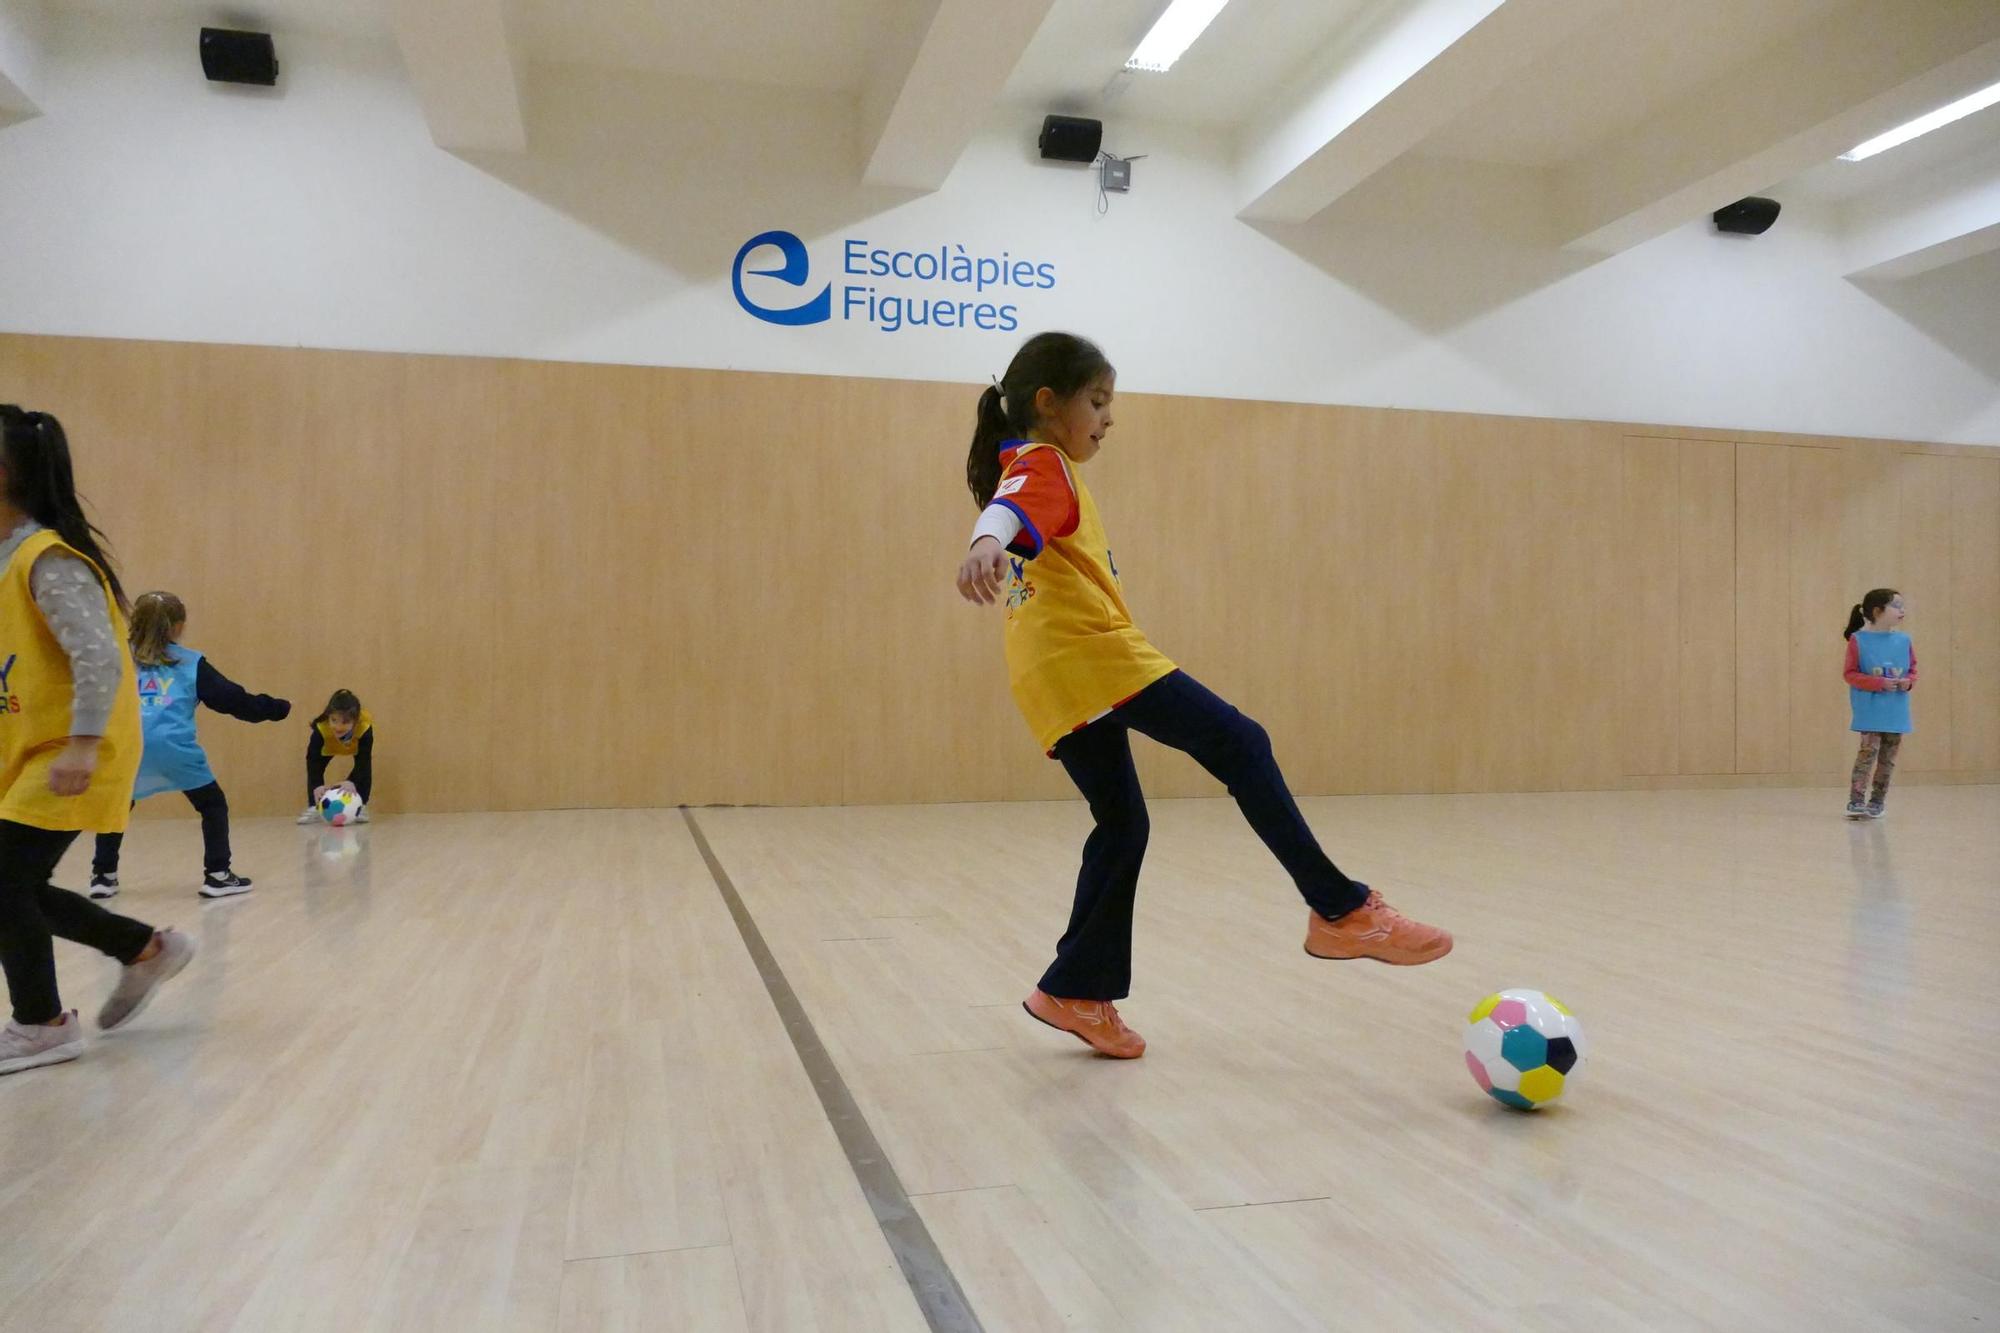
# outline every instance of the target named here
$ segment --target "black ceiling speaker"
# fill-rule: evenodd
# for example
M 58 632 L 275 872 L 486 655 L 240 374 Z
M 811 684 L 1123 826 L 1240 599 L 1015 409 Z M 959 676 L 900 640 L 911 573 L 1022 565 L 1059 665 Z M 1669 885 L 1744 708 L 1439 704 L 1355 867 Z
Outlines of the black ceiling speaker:
M 1043 159 L 1087 164 L 1096 161 L 1101 148 L 1103 129 L 1102 121 L 1053 114 L 1045 117 L 1038 141 L 1040 155 Z
M 1779 215 L 1781 205 L 1773 199 L 1752 196 L 1739 200 L 1713 213 L 1713 221 L 1718 231 L 1731 234 L 1760 235 L 1771 227 Z
M 279 70 L 273 39 L 270 34 L 203 27 L 200 33 L 199 49 L 204 72 L 209 81 L 275 87 Z

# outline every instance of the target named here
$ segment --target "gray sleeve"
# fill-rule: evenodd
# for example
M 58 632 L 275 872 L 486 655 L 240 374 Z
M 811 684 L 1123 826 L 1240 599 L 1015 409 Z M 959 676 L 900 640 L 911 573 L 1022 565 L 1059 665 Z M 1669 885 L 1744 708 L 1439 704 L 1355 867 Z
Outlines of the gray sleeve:
M 65 551 L 51 550 L 37 559 L 31 574 L 32 596 L 69 660 L 74 687 L 70 735 L 102 736 L 109 723 L 123 677 L 122 650 L 107 609 L 105 589 L 90 564 Z

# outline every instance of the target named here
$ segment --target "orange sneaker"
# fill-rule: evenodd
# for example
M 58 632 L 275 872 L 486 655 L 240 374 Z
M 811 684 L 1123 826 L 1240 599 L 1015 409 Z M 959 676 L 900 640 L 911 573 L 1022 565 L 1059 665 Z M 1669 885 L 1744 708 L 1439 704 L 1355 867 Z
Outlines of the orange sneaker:
M 1309 925 L 1303 948 L 1313 957 L 1325 959 L 1371 958 L 1397 965 L 1414 965 L 1432 962 L 1450 953 L 1454 938 L 1444 929 L 1408 919 L 1387 905 L 1380 893 L 1372 890 L 1363 905 L 1334 921 L 1309 911 Z
M 1076 1036 L 1102 1055 L 1120 1059 L 1134 1059 L 1143 1055 L 1146 1045 L 1144 1039 L 1125 1024 L 1112 1002 L 1055 998 L 1036 988 L 1021 1006 L 1029 1015 L 1049 1026 Z

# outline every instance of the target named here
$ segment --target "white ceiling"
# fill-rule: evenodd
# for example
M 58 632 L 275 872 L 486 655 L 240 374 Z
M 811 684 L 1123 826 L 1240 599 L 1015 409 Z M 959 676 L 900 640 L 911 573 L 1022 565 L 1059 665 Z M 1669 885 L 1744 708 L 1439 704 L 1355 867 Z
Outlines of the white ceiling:
M 872 37 L 913 0 L 732 0 L 725 4 L 657 0 L 507 0 L 512 34 L 531 60 L 653 71 L 669 75 L 769 86 L 839 91 L 858 89 L 867 71 Z M 159 19 L 274 32 L 280 39 L 289 34 L 391 39 L 385 0 L 42 0 L 49 9 L 86 12 L 106 20 Z
M 265 29 L 284 37 L 314 33 L 395 42 L 389 14 L 420 12 L 444 38 L 421 91 L 494 75 L 459 68 L 449 25 L 465 14 L 525 60 L 648 71 L 667 77 L 852 94 L 863 136 L 870 106 L 888 118 L 868 178 L 921 184 L 954 159 L 966 132 L 1000 108 L 1018 109 L 1026 135 L 1048 110 L 1104 118 L 1111 147 L 1129 122 L 1166 122 L 1210 128 L 1239 155 L 1238 175 L 1259 180 L 1240 214 L 1280 221 L 1310 218 L 1397 157 L 1467 160 L 1531 170 L 1543 187 L 1587 166 L 1594 175 L 1571 185 L 1621 200 L 1607 217 L 1580 217 L 1571 235 L 1586 248 L 1619 248 L 1705 213 L 1703 193 L 1768 191 L 1844 205 L 1888 197 L 1904 181 L 1986 171 L 2000 144 L 2000 107 L 1861 165 L 1834 163 L 1833 118 L 1858 106 L 1868 115 L 1938 105 L 1937 80 L 2000 78 L 2000 0 L 1505 0 L 1398 0 L 1233 0 L 1171 72 L 1124 76 L 1121 66 L 1166 0 L 572 0 L 459 0 L 422 10 L 425 0 L 41 0 L 100 24 L 150 19 Z M 1818 134 L 1742 127 L 1744 171 L 1778 169 L 1776 182 L 1714 167 L 1738 148 L 1701 108 L 1712 94 L 1755 89 L 1766 61 L 1788 69 L 1791 85 L 1826 82 Z M 1384 56 L 1406 80 L 1395 99 L 1376 89 L 1358 110 L 1340 80 Z M 1846 55 L 1845 72 L 1824 73 L 1800 54 L 1809 38 Z M 1683 123 L 1699 170 L 1674 160 Z M 1869 66 L 1900 69 L 1911 68 L 1878 87 L 1868 86 Z M 1652 145 L 1628 163 L 1605 158 L 1642 139 Z M 1927 31 L 1934 51 L 1908 56 Z M 1420 48 L 1441 27 L 1445 46 Z M 434 135 L 451 116 L 431 114 Z
M 284 34 L 292 33 L 388 39 L 383 0 L 219 0 L 43 0 L 44 7 L 55 11 L 82 13 L 102 21 L 180 20 L 192 27 L 211 26 Z
M 1996 105 L 1896 148 L 1855 163 L 1831 160 L 1812 168 L 1777 187 L 1790 196 L 1827 202 L 1844 202 L 1889 193 L 1899 185 L 1961 163 L 1975 160 L 2000 150 L 2000 105 Z
M 1838 7 L 1842 0 L 1752 0 L 1720 5 L 1691 3 L 1687 0 L 1619 0 L 1582 32 L 1532 63 L 1527 70 L 1425 143 L 1424 155 L 1541 168 L 1555 167 L 1579 157 L 1591 147 L 1647 119 L 1684 95 Z
M 516 0 L 520 39 L 531 59 L 654 71 L 674 76 L 823 91 L 858 91 L 868 74 L 876 36 L 892 25 L 899 11 L 913 7 L 909 0 L 731 0 L 723 3 L 678 0 Z
M 1382 6 L 1382 0 L 1239 0 L 1224 7 L 1210 27 L 1171 70 L 1163 74 L 1122 74 L 1123 65 L 1164 7 L 1162 0 L 1058 0 L 1005 87 L 1004 101 L 1028 109 L 1229 129 L 1245 124 L 1327 46 L 1342 39 Z

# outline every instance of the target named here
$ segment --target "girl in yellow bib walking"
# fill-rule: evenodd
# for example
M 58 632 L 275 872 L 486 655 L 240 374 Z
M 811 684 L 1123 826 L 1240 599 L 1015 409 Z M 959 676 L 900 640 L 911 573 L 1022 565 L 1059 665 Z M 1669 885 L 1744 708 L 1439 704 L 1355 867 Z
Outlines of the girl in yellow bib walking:
M 1072 915 L 1051 964 L 1023 1006 L 1031 1016 L 1117 1058 L 1138 1058 L 1146 1046 L 1114 1007 L 1130 990 L 1132 911 L 1150 827 L 1128 740 L 1133 730 L 1187 753 L 1228 788 L 1254 830 L 1290 874 L 1310 909 L 1304 947 L 1313 957 L 1421 964 L 1445 956 L 1453 944 L 1448 932 L 1404 917 L 1333 864 L 1313 837 L 1282 777 L 1264 729 L 1198 683 L 1152 646 L 1132 620 L 1096 505 L 1080 474 L 1111 428 L 1116 373 L 1096 345 L 1068 333 L 1042 333 L 1021 346 L 1002 380 L 983 392 L 967 466 L 968 486 L 982 511 L 956 580 L 968 602 L 1006 605 L 1005 649 L 1013 697 L 1041 747 L 1061 763 L 1088 802 L 1096 825 L 1084 848 Z
M 66 436 L 53 416 L 0 404 L 0 689 L 0 956 L 13 1013 L 0 1035 L 0 1075 L 73 1059 L 85 1049 L 80 1017 L 61 1006 L 51 937 L 58 936 L 89 946 L 125 964 L 119 982 L 98 1017 L 107 1032 L 130 1021 L 195 952 L 190 937 L 108 912 L 85 897 L 52 886 L 50 876 L 80 832 L 116 833 L 126 826 L 141 750 L 139 703 L 127 640 L 126 598 L 97 532 L 81 512 Z

